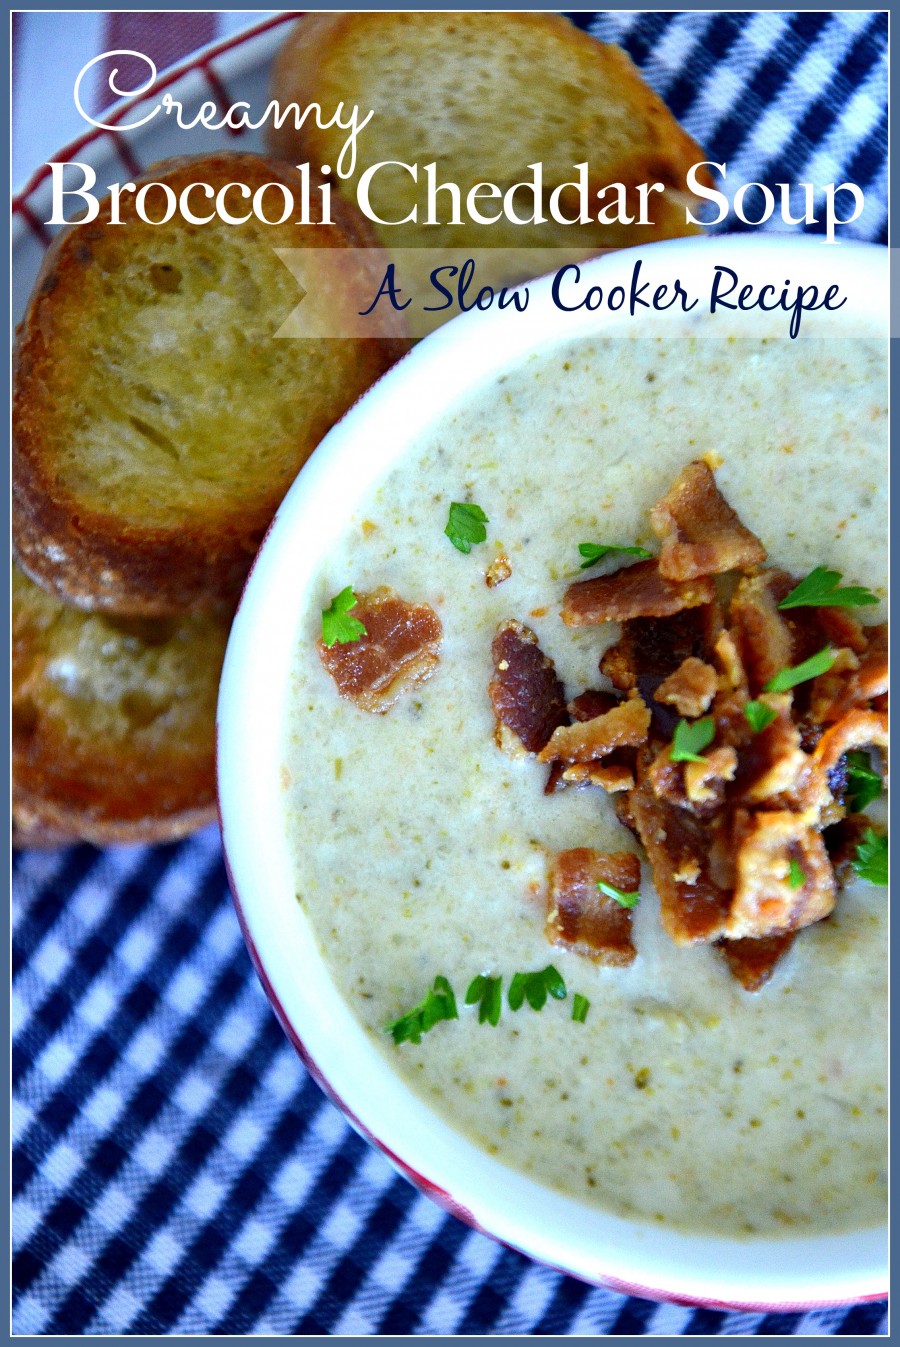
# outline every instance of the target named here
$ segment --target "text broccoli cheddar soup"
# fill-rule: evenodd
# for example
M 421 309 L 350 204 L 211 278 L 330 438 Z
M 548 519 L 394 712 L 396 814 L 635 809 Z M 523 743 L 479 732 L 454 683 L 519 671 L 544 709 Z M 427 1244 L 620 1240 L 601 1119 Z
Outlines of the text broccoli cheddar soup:
M 761 1236 L 865 1228 L 885 1218 L 887 840 L 885 835 L 887 438 L 885 343 L 860 339 L 674 339 L 585 340 L 532 357 L 466 400 L 368 494 L 319 568 L 299 630 L 284 778 L 298 894 L 341 992 L 403 1079 L 442 1116 L 491 1154 L 549 1186 L 620 1215 L 695 1231 Z

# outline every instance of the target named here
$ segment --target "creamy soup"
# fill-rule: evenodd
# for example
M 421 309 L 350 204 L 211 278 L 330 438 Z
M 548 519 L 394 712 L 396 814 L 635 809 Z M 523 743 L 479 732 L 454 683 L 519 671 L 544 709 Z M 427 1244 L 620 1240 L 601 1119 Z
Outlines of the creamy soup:
M 647 513 L 690 459 L 714 453 L 718 486 L 769 550 L 769 563 L 800 574 L 826 564 L 884 597 L 887 525 L 885 344 L 860 340 L 665 339 L 583 341 L 541 353 L 488 385 L 440 423 L 366 498 L 319 569 L 298 633 L 292 716 L 285 746 L 287 826 L 295 848 L 297 893 L 340 989 L 393 1067 L 439 1113 L 492 1155 L 556 1189 L 618 1214 L 696 1231 L 768 1236 L 860 1228 L 882 1221 L 886 1202 L 886 891 L 856 880 L 842 891 L 833 917 L 801 932 L 769 983 L 756 995 L 743 990 L 713 947 L 677 948 L 663 932 L 646 864 L 633 935 L 639 956 L 629 968 L 605 968 L 547 942 L 544 934 L 547 855 L 571 847 L 639 851 L 601 789 L 569 789 L 545 796 L 546 769 L 529 757 L 511 760 L 495 747 L 488 695 L 491 639 L 500 620 L 513 616 L 532 626 L 572 695 L 598 684 L 598 656 L 618 635 L 615 625 L 568 630 L 558 614 L 565 585 L 579 576 L 577 544 L 587 539 L 658 547 Z M 315 651 L 323 607 L 349 583 L 359 593 L 384 585 L 437 609 L 444 631 L 437 672 L 380 716 L 341 699 Z M 461 1018 L 438 1025 L 417 1044 L 393 1045 L 383 1026 L 419 1001 L 439 973 L 454 984 Z M 566 979 L 569 999 L 511 1013 L 505 1000 L 511 974 L 550 964 Z M 444 535 L 450 501 L 476 501 L 489 517 L 487 542 L 462 555 Z M 499 1025 L 479 1024 L 463 993 L 478 972 L 504 976 L 504 1009 Z M 511 561 L 512 577 L 491 590 L 484 570 L 500 551 Z M 591 1001 L 584 1024 L 570 1018 L 575 992 Z

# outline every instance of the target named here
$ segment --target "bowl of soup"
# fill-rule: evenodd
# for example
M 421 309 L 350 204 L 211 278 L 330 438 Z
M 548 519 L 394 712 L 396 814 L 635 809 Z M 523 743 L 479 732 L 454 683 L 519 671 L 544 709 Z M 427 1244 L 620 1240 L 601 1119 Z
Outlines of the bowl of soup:
M 823 920 L 804 918 L 755 991 L 735 976 L 718 938 L 673 940 L 648 858 L 602 772 L 548 784 L 547 754 L 508 739 L 489 687 L 509 669 L 495 643 L 500 629 L 524 630 L 568 708 L 556 720 L 575 723 L 578 696 L 610 693 L 599 667 L 623 625 L 561 620 L 571 587 L 657 556 L 652 513 L 690 464 L 706 475 L 777 572 L 868 595 L 851 619 L 864 623 L 863 645 L 886 614 L 887 504 L 885 251 L 863 245 L 738 238 L 668 243 L 607 256 L 529 285 L 526 307 L 463 315 L 421 342 L 330 431 L 285 498 L 253 567 L 228 644 L 218 715 L 219 800 L 225 850 L 240 922 L 267 995 L 309 1068 L 357 1129 L 443 1207 L 511 1246 L 582 1279 L 659 1298 L 746 1307 L 825 1305 L 886 1292 L 886 891 L 846 864 Z M 555 864 L 584 850 L 625 857 L 627 880 L 608 884 L 617 931 L 628 918 L 623 957 L 566 937 L 549 893 Z M 784 881 L 805 893 L 802 852 Z M 703 701 L 687 719 L 697 759 Z M 678 300 L 645 313 L 639 296 Z M 876 835 L 882 799 L 867 805 Z

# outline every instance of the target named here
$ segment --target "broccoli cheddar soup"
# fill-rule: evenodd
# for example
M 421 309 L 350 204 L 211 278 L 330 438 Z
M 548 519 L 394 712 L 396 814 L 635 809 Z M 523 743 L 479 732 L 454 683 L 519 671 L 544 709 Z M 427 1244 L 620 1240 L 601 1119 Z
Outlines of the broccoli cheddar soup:
M 299 632 L 282 780 L 298 893 L 336 983 L 379 1049 L 416 1094 L 487 1152 L 549 1186 L 616 1214 L 684 1229 L 761 1237 L 862 1228 L 884 1220 L 886 1205 L 886 852 L 883 777 L 886 724 L 886 380 L 884 343 L 859 339 L 670 339 L 589 340 L 556 347 L 512 368 L 446 416 L 360 503 L 310 589 Z

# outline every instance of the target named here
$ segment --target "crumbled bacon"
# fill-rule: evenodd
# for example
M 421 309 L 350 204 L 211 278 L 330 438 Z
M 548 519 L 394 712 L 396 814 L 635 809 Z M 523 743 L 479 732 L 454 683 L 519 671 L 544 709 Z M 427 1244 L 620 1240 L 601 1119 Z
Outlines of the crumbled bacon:
M 606 713 L 618 704 L 619 699 L 614 695 L 604 691 L 591 689 L 582 693 L 571 701 L 568 705 L 568 710 L 573 720 L 581 722 L 591 720 Z
M 567 588 L 562 609 L 562 620 L 569 626 L 598 625 L 607 621 L 625 621 L 642 617 L 666 617 L 686 609 L 709 603 L 715 598 L 713 581 L 706 576 L 680 583 L 663 577 L 656 560 L 651 559 L 626 567 L 610 575 L 577 582 Z
M 552 662 L 542 651 L 534 631 L 512 618 L 500 623 L 492 643 L 494 675 L 487 686 L 496 721 L 495 740 L 506 752 L 515 747 L 535 754 L 543 748 L 557 727 L 566 724 L 568 719 L 564 689 Z
M 586 848 L 579 848 L 560 852 L 555 858 L 551 869 L 546 930 L 548 940 L 600 963 L 617 966 L 629 965 L 637 954 L 631 938 L 632 911 L 598 889 L 598 881 L 603 881 L 623 893 L 634 893 L 640 886 L 640 863 L 637 856 L 627 852 L 606 853 Z
M 801 815 L 788 811 L 738 811 L 735 818 L 734 839 L 736 846 L 736 885 L 724 932 L 730 938 L 756 937 L 796 930 L 828 915 L 834 906 L 836 895 L 834 876 L 820 832 L 806 823 Z M 795 887 L 792 860 L 802 881 Z
M 663 703 L 674 705 L 680 716 L 694 718 L 701 716 L 707 711 L 712 702 L 718 687 L 718 677 L 716 671 L 709 663 L 690 655 L 681 665 L 660 684 L 655 694 L 656 700 Z
M 730 603 L 729 612 L 733 635 L 742 666 L 746 672 L 751 695 L 755 697 L 778 672 L 790 666 L 793 661 L 793 643 L 790 629 L 776 606 L 783 594 L 774 590 L 779 577 L 778 572 L 765 572 L 758 576 L 741 580 Z
M 647 852 L 660 900 L 661 922 L 669 937 L 678 945 L 708 943 L 723 934 L 731 895 L 713 883 L 709 865 L 710 836 L 704 824 L 689 813 L 657 797 L 648 783 L 644 783 L 631 792 L 629 802 L 637 833 Z
M 442 631 L 440 619 L 428 603 L 410 604 L 386 586 L 357 597 L 352 616 L 362 622 L 367 630 L 357 640 L 328 647 L 320 640 L 316 643 L 320 659 L 334 680 L 340 695 L 353 701 L 365 711 L 385 713 L 406 690 L 430 677 L 437 668 Z
M 687 799 L 692 805 L 715 803 L 720 803 L 724 797 L 724 785 L 733 780 L 736 772 L 738 759 L 735 749 L 729 745 L 722 745 L 701 756 L 702 762 L 688 762 L 684 764 L 684 774 L 685 792 Z
M 659 563 L 660 573 L 669 579 L 681 582 L 734 570 L 749 570 L 765 562 L 767 552 L 757 537 L 745 527 L 719 491 L 709 466 L 701 460 L 691 463 L 684 469 L 665 495 L 650 512 L 650 524 L 662 541 Z
M 488 588 L 495 588 L 507 580 L 512 574 L 512 568 L 507 556 L 501 553 L 487 566 L 485 574 L 485 582 Z
M 788 792 L 796 790 L 809 760 L 801 745 L 801 734 L 790 715 L 792 699 L 790 694 L 766 694 L 762 704 L 776 712 L 776 719 L 764 729 L 750 738 L 743 749 L 739 765 L 737 793 L 742 801 L 749 804 L 760 804 Z
M 575 763 L 562 768 L 562 780 L 567 783 L 577 785 L 594 785 L 602 787 L 610 794 L 625 790 L 629 790 L 636 784 L 632 770 L 626 764 L 606 763 Z
M 600 670 L 616 691 L 587 690 L 564 707 L 559 688 L 560 719 L 536 754 L 549 768 L 548 791 L 571 785 L 599 786 L 609 793 L 615 813 L 646 849 L 659 899 L 661 924 L 675 944 L 715 943 L 735 977 L 748 992 L 762 988 L 799 929 L 826 917 L 835 904 L 838 880 L 849 873 L 867 818 L 845 816 L 848 800 L 847 752 L 887 746 L 887 627 L 863 627 L 856 613 L 837 607 L 779 608 L 799 579 L 776 569 L 761 570 L 765 550 L 721 496 L 707 464 L 690 464 L 653 511 L 653 526 L 662 539 L 661 558 L 569 586 L 561 615 L 570 627 L 620 622 L 619 636 L 600 659 Z M 591 936 L 591 923 L 608 918 L 597 906 L 595 869 L 601 853 L 580 849 L 559 856 L 552 884 L 547 936 L 595 959 L 606 935 Z M 672 743 L 678 717 L 694 721 L 703 715 L 714 721 L 714 736 L 695 761 L 672 762 Z M 827 647 L 834 653 L 829 671 L 779 694 L 763 691 L 771 679 Z M 619 907 L 611 916 L 630 925 L 630 914 Z M 759 730 L 762 707 L 775 715 Z
M 559 759 L 567 763 L 589 763 L 603 758 L 616 749 L 639 745 L 646 739 L 650 725 L 650 713 L 640 697 L 635 696 L 616 705 L 609 711 L 591 720 L 570 725 L 563 725 L 556 729 L 538 756 L 538 761 L 547 762 Z
M 794 939 L 794 931 L 770 936 L 721 941 L 720 945 L 733 975 L 748 992 L 757 992 L 770 978 L 777 963 L 790 947 Z
M 824 732 L 812 755 L 812 761 L 814 768 L 827 773 L 833 769 L 844 754 L 852 750 L 871 746 L 888 750 L 888 718 L 886 713 L 856 708 L 848 713 L 839 721 Z
M 867 629 L 867 647 L 862 651 L 856 650 L 858 658 L 856 667 L 848 667 L 846 660 L 842 669 L 836 662 L 828 672 L 819 676 L 813 683 L 810 705 L 810 714 L 817 721 L 824 723 L 840 720 L 851 709 L 869 702 L 874 702 L 888 692 L 888 654 L 887 625 Z

